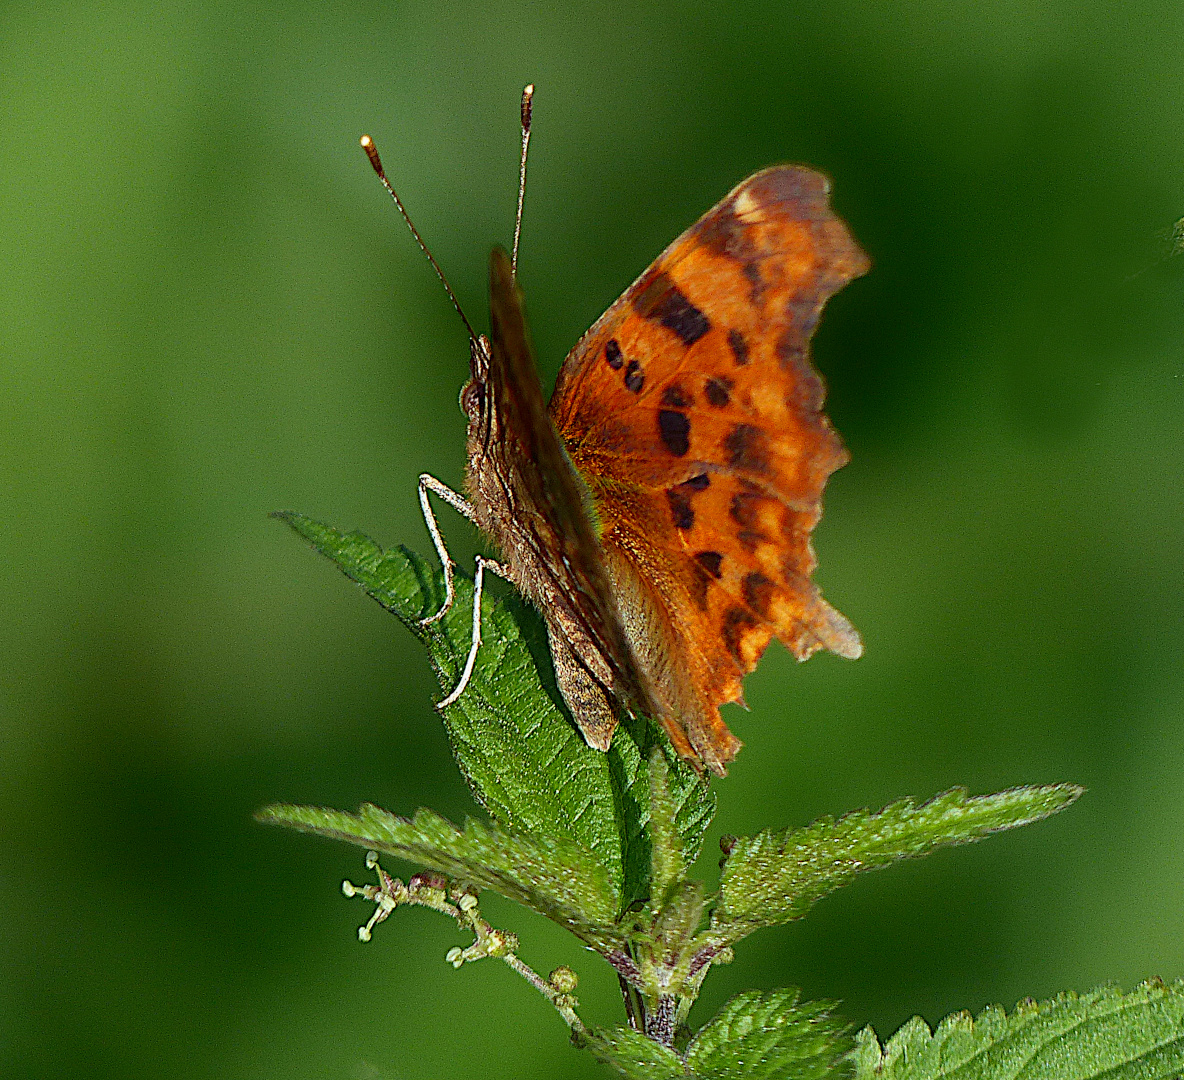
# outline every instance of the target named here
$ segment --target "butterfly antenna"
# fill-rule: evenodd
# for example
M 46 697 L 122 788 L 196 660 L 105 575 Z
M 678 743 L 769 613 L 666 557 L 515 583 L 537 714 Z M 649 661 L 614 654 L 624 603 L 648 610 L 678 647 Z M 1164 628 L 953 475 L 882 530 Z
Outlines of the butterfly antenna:
M 455 310 L 462 320 L 472 341 L 478 341 L 478 336 L 463 311 L 446 277 L 423 240 L 404 207 L 399 197 L 385 174 L 376 146 L 368 134 L 360 137 L 360 144 L 384 187 L 393 200 L 419 247 L 431 265 L 442 284 Z
M 516 277 L 520 235 L 523 211 L 528 150 L 531 132 L 532 104 L 534 85 L 530 84 L 524 88 L 521 101 L 521 129 L 522 135 L 518 199 L 511 262 L 512 275 Z

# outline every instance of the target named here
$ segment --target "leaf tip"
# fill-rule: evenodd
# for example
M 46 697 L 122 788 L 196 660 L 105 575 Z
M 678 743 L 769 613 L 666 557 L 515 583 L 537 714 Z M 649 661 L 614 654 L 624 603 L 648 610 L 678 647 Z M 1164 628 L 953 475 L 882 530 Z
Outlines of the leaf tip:
M 267 824 L 282 824 L 285 820 L 284 811 L 289 808 L 285 804 L 273 803 L 257 809 L 252 816 L 256 822 Z
M 306 515 L 294 510 L 275 510 L 268 513 L 269 518 L 282 522 L 303 538 L 312 540 L 313 538 L 311 526 L 318 524 Z

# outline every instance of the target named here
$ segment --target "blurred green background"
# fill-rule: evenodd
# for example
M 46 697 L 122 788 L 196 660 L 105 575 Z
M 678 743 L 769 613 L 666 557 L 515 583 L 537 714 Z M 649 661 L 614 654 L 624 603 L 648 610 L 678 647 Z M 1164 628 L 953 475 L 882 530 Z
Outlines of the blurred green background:
M 6 4 L 0 17 L 0 537 L 4 563 L 0 681 L 0 1072 L 7 1077 L 598 1077 L 540 998 L 501 965 L 445 966 L 457 930 L 429 912 L 400 912 L 364 947 L 353 936 L 367 909 L 340 897 L 340 878 L 365 879 L 361 851 L 256 826 L 250 812 L 271 800 L 434 808 L 456 819 L 473 809 L 430 703 L 438 688 L 411 636 L 266 514 L 283 507 L 429 551 L 414 492 L 421 469 L 460 484 L 465 334 L 356 146 L 366 130 L 474 321 L 484 326 L 487 249 L 512 234 L 521 85 L 539 85 L 521 270 L 546 380 L 579 335 L 666 243 L 751 170 L 781 160 L 809 162 L 833 176 L 835 203 L 876 264 L 830 306 L 815 348 L 853 462 L 833 479 L 817 544 L 826 594 L 864 633 L 867 654 L 854 665 L 825 655 L 800 668 L 776 645 L 746 687 L 752 711 L 728 716 L 747 746 L 719 792 L 722 807 L 701 867 L 714 875 L 714 837 L 966 784 L 977 793 L 1026 782 L 1077 780 L 1089 794 L 1057 820 L 873 876 L 823 902 L 807 921 L 750 939 L 708 982 L 694 1020 L 741 988 L 797 984 L 886 1035 L 907 1018 L 1184 971 L 1184 475 L 1184 255 L 1173 259 L 1168 236 L 1184 209 L 1184 10 L 1173 0 L 1135 5 L 1059 0 L 694 4 Z M 522 956 L 540 970 L 571 961 L 590 1022 L 620 1022 L 615 986 L 605 967 L 539 918 L 491 900 L 489 916 L 522 934 Z M 470 526 L 448 514 L 443 526 L 458 558 L 476 550 Z

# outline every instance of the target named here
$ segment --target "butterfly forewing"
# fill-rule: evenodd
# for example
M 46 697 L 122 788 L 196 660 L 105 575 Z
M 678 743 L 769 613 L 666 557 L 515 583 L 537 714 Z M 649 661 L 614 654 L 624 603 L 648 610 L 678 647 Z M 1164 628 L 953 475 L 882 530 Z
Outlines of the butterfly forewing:
M 821 495 L 828 475 L 846 461 L 845 449 L 822 412 L 823 384 L 810 363 L 808 343 L 827 298 L 869 266 L 866 257 L 830 208 L 826 178 L 802 167 L 782 166 L 750 176 L 669 247 L 580 341 L 563 366 L 549 409 L 572 461 L 593 490 L 602 523 L 602 550 L 635 652 L 657 693 L 662 720 L 673 739 L 721 773 L 740 745 L 719 717 L 718 704 L 740 698 L 740 677 L 752 669 L 772 636 L 778 636 L 801 659 L 822 647 L 850 657 L 862 651 L 857 633 L 809 581 L 815 563 L 809 536 L 821 513 Z

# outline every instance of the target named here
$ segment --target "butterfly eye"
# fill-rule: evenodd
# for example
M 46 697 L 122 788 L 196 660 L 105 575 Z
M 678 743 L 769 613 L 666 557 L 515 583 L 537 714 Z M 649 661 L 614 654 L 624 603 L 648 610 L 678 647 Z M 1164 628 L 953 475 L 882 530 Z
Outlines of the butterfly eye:
M 484 409 L 485 389 L 484 384 L 474 379 L 470 379 L 462 389 L 459 400 L 462 411 L 471 420 L 477 420 L 482 414 Z

